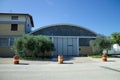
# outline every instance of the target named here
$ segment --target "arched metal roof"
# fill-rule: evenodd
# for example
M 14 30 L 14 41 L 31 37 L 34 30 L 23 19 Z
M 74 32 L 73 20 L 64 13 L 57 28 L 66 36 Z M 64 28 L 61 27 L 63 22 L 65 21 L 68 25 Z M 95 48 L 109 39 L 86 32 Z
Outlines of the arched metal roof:
M 53 35 L 53 32 L 54 32 L 54 34 L 55 34 L 55 32 L 59 32 L 59 30 L 60 28 L 59 27 L 64 27 L 64 28 L 67 28 L 67 32 L 69 30 L 69 33 L 73 33 L 71 29 L 69 29 L 71 26 L 72 28 L 76 28 L 76 29 L 78 32 L 82 32 L 80 30 L 86 31 L 86 33 L 90 33 L 93 34 L 95 37 L 97 34 L 96 33 L 88 29 L 81 26 L 77 26 L 72 24 L 54 24 L 54 25 L 48 25 L 48 26 L 44 26 L 37 29 L 33 31 L 30 34 L 33 34 L 33 35 L 40 34 L 44 35 L 44 32 L 45 30 L 48 30 L 48 33 L 50 30 L 48 30 L 48 28 L 52 28 L 53 30 L 51 31 L 52 34 L 51 35 Z M 54 28 L 58 28 L 57 31 L 54 30 Z M 64 35 L 55 35 L 55 36 L 64 36 Z M 75 35 L 75 36 L 80 36 L 80 35 Z M 76 31 L 73 30 L 75 33 Z M 74 36 L 74 35 L 71 35 L 71 36 Z M 67 35 L 65 35 L 66 37 Z M 64 32 L 62 31 L 62 32 Z M 37 33 L 37 32 L 39 32 Z M 62 29 L 63 30 L 63 29 Z M 43 31 L 44 30 L 44 31 Z M 47 32 L 47 31 L 46 31 Z M 71 32 L 70 31 L 71 31 Z M 80 34 L 80 33 L 79 33 Z M 49 35 L 48 35 L 49 36 Z

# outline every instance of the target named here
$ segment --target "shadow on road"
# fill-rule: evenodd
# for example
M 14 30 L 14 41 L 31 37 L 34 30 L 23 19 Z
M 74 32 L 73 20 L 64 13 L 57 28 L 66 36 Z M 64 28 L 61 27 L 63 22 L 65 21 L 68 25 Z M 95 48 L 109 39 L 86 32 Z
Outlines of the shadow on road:
M 29 65 L 29 63 L 20 63 L 17 65 Z
M 115 62 L 115 60 L 107 60 L 107 62 Z
M 74 60 L 72 59 L 75 57 L 68 56 L 63 56 L 63 60 L 66 61 Z M 58 61 L 58 57 L 53 57 L 51 60 L 51 61 L 56 62 Z
M 108 67 L 104 66 L 99 66 L 105 69 L 112 70 L 113 71 L 120 72 L 120 70 Z

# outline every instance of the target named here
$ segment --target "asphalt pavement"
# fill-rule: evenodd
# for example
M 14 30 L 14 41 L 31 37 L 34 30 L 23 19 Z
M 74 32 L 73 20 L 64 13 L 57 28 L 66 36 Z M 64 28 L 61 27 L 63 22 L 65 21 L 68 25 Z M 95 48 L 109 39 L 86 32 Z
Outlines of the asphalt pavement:
M 120 60 L 114 61 L 103 62 L 101 61 L 97 61 L 89 62 L 91 61 L 85 62 L 79 62 L 78 63 L 79 59 L 76 63 L 72 62 L 76 60 L 67 61 L 67 60 L 63 63 L 65 64 L 58 64 L 57 62 L 44 64 L 32 64 L 22 63 L 17 65 L 11 64 L 0 64 L 0 80 L 120 80 Z

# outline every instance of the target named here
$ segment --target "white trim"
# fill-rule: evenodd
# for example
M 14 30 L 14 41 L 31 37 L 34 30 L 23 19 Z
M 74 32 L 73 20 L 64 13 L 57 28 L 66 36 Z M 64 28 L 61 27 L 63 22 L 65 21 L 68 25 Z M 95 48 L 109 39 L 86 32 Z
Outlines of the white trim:
M 65 38 L 97 38 L 94 36 L 47 36 L 49 37 L 53 37 L 62 38 L 60 37 Z
M 8 46 L 10 46 L 10 38 L 8 38 Z
M 77 46 L 76 44 L 77 48 L 77 53 L 79 57 L 79 37 L 77 37 Z
M 52 42 L 54 42 L 54 36 L 50 37 L 52 38 Z
M 52 44 L 54 41 L 54 37 L 52 35 L 51 39 L 52 37 Z M 53 56 L 54 52 L 53 50 L 51 56 Z
M 25 24 L 25 21 L 19 21 L 21 20 L 13 21 L 10 20 L 6 21 L 0 21 L 1 24 Z

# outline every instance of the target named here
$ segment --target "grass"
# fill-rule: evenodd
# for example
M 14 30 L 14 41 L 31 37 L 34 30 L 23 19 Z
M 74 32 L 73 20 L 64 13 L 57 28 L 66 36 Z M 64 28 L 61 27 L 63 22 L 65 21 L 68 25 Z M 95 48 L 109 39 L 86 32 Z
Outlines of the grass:
M 95 54 L 93 55 L 89 55 L 89 57 L 96 58 L 102 58 L 102 54 Z M 112 55 L 107 55 L 108 58 L 120 58 L 118 56 Z
M 52 58 L 50 57 L 43 57 L 45 58 L 41 57 L 20 57 L 21 60 L 50 60 Z
M 101 58 L 103 56 L 100 54 L 93 54 L 95 55 L 91 55 L 88 57 L 97 58 Z

